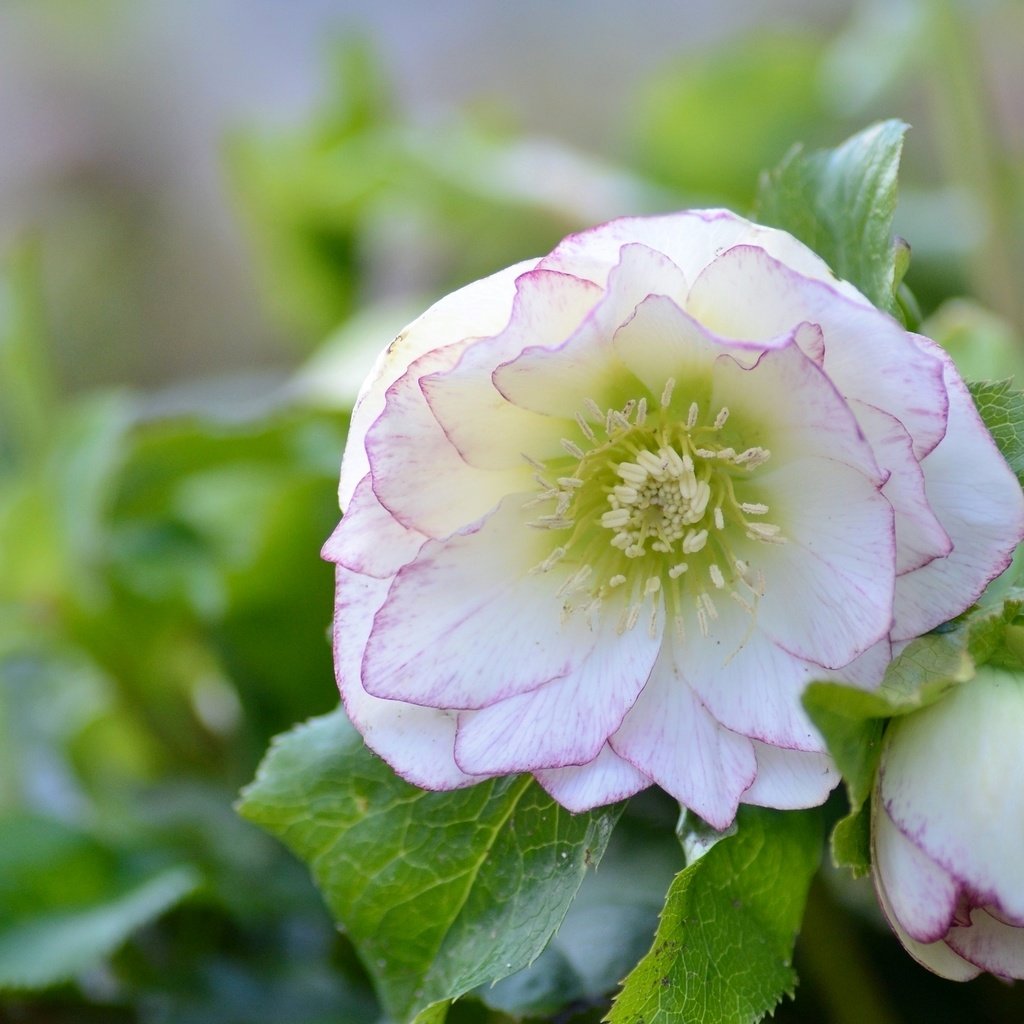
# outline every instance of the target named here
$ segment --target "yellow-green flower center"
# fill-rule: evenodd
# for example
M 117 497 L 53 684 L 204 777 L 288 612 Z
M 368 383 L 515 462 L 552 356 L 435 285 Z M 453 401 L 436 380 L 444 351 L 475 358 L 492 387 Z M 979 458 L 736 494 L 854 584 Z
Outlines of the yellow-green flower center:
M 647 607 L 653 633 L 662 603 L 683 635 L 688 603 L 704 636 L 720 614 L 716 600 L 727 596 L 753 615 L 764 590 L 764 576 L 734 552 L 738 536 L 761 543 L 784 543 L 780 527 L 765 520 L 770 506 L 757 498 L 756 469 L 770 459 L 770 451 L 759 445 L 739 449 L 736 429 L 726 432 L 730 409 L 702 410 L 695 400 L 684 410 L 673 407 L 674 380 L 667 381 L 658 409 L 651 411 L 645 398 L 628 401 L 622 408 L 603 410 L 591 399 L 576 419 L 583 440 L 562 439 L 566 456 L 543 463 L 531 459 L 541 491 L 530 504 L 555 506 L 531 524 L 552 531 L 556 544 L 534 571 L 547 573 L 558 567 L 566 575 L 560 590 L 566 614 L 594 612 L 622 587 L 625 598 L 619 624 L 620 632 L 633 628 Z

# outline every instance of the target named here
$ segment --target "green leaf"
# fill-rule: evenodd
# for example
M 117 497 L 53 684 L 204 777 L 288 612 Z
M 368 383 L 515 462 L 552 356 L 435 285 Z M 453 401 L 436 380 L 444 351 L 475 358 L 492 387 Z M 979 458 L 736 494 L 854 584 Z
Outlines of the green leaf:
M 200 881 L 192 868 L 177 867 L 166 870 L 119 896 L 98 905 L 68 912 L 46 914 L 27 919 L 0 932 L 0 990 L 44 988 L 70 980 L 117 950 L 134 931 L 156 919 L 194 890 Z
M 775 170 L 762 175 L 756 205 L 756 217 L 761 223 L 785 229 L 818 253 L 838 276 L 854 284 L 874 305 L 898 317 L 901 311 L 895 295 L 907 263 L 905 244 L 896 244 L 891 235 L 897 196 L 897 176 L 906 124 L 892 119 L 869 127 L 834 149 L 807 153 L 799 146 L 793 149 Z
M 740 811 L 738 832 L 717 842 L 706 854 L 683 870 L 672 883 L 652 948 L 627 979 L 607 1019 L 610 1024 L 674 1024 L 681 1021 L 713 1021 L 722 1024 L 753 1024 L 775 1009 L 784 994 L 792 995 L 797 979 L 790 960 L 811 879 L 820 862 L 821 824 L 818 812 L 773 812 L 746 806 Z
M 1011 379 L 995 381 L 972 382 L 968 386 L 981 417 L 1007 462 L 1019 480 L 1024 484 L 1024 393 L 1014 387 Z
M 589 868 L 599 862 L 621 807 L 572 816 L 552 801 L 529 777 L 506 778 L 447 793 L 427 793 L 403 782 L 363 744 L 341 710 L 309 722 L 277 740 L 239 805 L 240 814 L 277 835 L 309 865 L 330 909 L 355 944 L 389 1013 L 404 1022 L 426 1009 L 519 970 L 537 957 L 561 922 Z

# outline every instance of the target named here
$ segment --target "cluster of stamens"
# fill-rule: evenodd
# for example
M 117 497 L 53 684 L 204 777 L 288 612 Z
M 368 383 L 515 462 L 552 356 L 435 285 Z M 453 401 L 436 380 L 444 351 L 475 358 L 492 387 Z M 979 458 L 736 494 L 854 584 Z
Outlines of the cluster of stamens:
M 590 398 L 576 418 L 583 440 L 562 439 L 566 458 L 553 460 L 556 469 L 527 457 L 541 491 L 529 504 L 555 503 L 553 510 L 534 519 L 533 526 L 563 532 L 567 535 L 533 571 L 548 572 L 561 564 L 571 568 L 558 593 L 564 600 L 564 614 L 592 614 L 620 587 L 626 594 L 618 625 L 620 633 L 634 628 L 647 606 L 651 635 L 656 634 L 659 609 L 671 616 L 680 639 L 685 638 L 684 601 L 691 601 L 701 633 L 707 637 L 720 613 L 715 598 L 727 595 L 753 617 L 766 588 L 763 574 L 734 554 L 729 539 L 737 527 L 747 539 L 767 544 L 784 543 L 781 528 L 762 519 L 770 511 L 766 503 L 738 499 L 735 485 L 745 486 L 754 470 L 770 458 L 770 451 L 757 445 L 739 451 L 724 443 L 723 431 L 729 418 L 728 407 L 721 407 L 710 421 L 702 423 L 698 402 L 691 402 L 684 417 L 671 408 L 675 381 L 667 380 L 658 409 L 650 414 L 645 398 L 628 402 L 620 409 L 603 410 Z

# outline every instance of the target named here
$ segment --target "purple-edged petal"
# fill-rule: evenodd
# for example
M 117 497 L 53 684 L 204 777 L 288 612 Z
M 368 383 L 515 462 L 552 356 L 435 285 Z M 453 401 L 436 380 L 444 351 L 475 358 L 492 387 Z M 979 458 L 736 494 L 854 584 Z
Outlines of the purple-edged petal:
M 336 610 L 333 631 L 336 675 L 346 712 L 369 746 L 401 776 L 415 785 L 431 789 L 454 789 L 480 781 L 461 772 L 454 758 L 456 718 L 455 713 L 372 697 L 364 690 L 361 680 L 361 655 L 377 609 L 386 597 L 389 581 L 360 575 L 339 566 L 337 570 Z
M 893 911 L 884 882 L 881 876 L 876 872 L 875 877 L 876 892 L 884 914 L 906 950 L 918 963 L 939 976 L 955 981 L 967 981 L 976 977 L 981 973 L 979 968 L 960 957 L 943 941 L 928 943 L 919 942 L 906 932 Z
M 686 682 L 683 670 L 686 658 L 686 650 L 675 651 L 676 644 L 666 636 L 659 659 L 644 690 L 618 730 L 610 740 L 612 749 L 716 828 L 724 828 L 733 821 L 742 792 L 749 787 L 757 773 L 752 741 L 725 728 L 709 712 Z
M 876 807 L 872 827 L 874 849 L 873 863 L 876 874 L 884 880 L 892 912 L 908 934 L 921 943 L 937 942 L 943 938 L 952 923 L 961 890 L 956 879 L 931 859 L 900 831 L 883 807 Z
M 952 926 L 945 940 L 951 949 L 966 960 L 988 972 L 1009 979 L 1024 979 L 1024 928 L 1011 926 L 997 919 L 981 908 L 974 908 L 970 914 L 970 926 Z
M 503 395 L 519 407 L 555 416 L 572 416 L 583 410 L 588 399 L 600 402 L 606 397 L 612 402 L 624 393 L 635 400 L 642 392 L 641 385 L 632 382 L 613 342 L 616 330 L 633 316 L 637 306 L 650 296 L 685 292 L 685 280 L 675 266 L 662 255 L 640 245 L 624 245 L 610 276 L 604 297 L 580 324 L 577 331 L 561 345 L 554 348 L 530 347 L 495 371 L 494 382 Z M 658 385 L 658 394 L 665 385 L 663 379 Z
M 897 417 L 911 434 L 918 459 L 933 449 L 944 434 L 946 410 L 941 365 L 891 318 L 875 309 L 862 296 L 850 297 L 835 282 L 828 284 L 807 278 L 761 249 L 749 245 L 733 247 L 711 262 L 694 282 L 685 308 L 710 330 L 727 336 L 757 340 L 784 334 L 803 321 L 819 325 L 824 335 L 824 369 L 844 396 L 874 405 Z
M 758 625 L 770 638 L 792 654 L 828 669 L 841 669 L 887 635 L 891 624 L 894 581 L 894 539 L 891 507 L 861 472 L 820 458 L 795 461 L 764 478 L 759 491 L 770 508 L 769 519 L 782 527 L 783 544 L 765 544 L 751 540 L 735 545 L 749 563 L 764 573 L 766 592 L 758 607 Z
M 530 467 L 524 462 L 504 470 L 486 471 L 472 467 L 464 461 L 432 414 L 418 383 L 421 377 L 448 365 L 458 356 L 458 345 L 448 350 L 423 356 L 389 388 L 385 410 L 367 432 L 366 443 L 374 491 L 381 503 L 402 525 L 439 539 L 471 524 L 492 510 L 505 495 L 534 488 Z
M 853 406 L 859 423 L 870 441 L 877 460 L 889 475 L 881 491 L 893 508 L 897 551 L 896 570 L 898 575 L 920 568 L 935 559 L 950 554 L 952 542 L 931 508 L 926 492 L 924 472 L 914 454 L 910 437 L 901 423 L 890 415 L 874 407 L 856 401 Z
M 721 724 L 735 732 L 773 744 L 798 750 L 819 751 L 823 749 L 822 739 L 802 708 L 800 697 L 807 683 L 820 676 L 808 663 L 781 649 L 763 634 L 747 612 L 731 600 L 718 600 L 718 617 L 710 625 L 711 637 L 703 642 L 696 619 L 687 624 L 687 633 L 694 641 L 687 645 L 681 668 L 687 680 L 707 708 Z
M 622 245 L 640 243 L 667 256 L 691 282 L 698 276 L 713 255 L 738 245 L 755 245 L 807 277 L 829 282 L 842 294 L 865 301 L 851 285 L 837 280 L 823 260 L 787 232 L 755 224 L 725 209 L 683 211 L 662 216 L 621 218 L 568 237 L 548 256 L 541 261 L 541 265 L 586 277 L 603 285 Z
M 1024 679 L 983 666 L 975 678 L 954 688 L 942 700 L 923 710 L 895 721 L 887 734 L 879 776 L 881 801 L 901 831 L 967 888 L 978 902 L 997 904 L 1012 920 L 1024 919 L 1024 799 L 1024 786 L 1012 784 L 1020 775 L 1020 738 L 1024 733 Z
M 355 572 L 383 579 L 392 576 L 403 565 L 412 560 L 427 538 L 424 534 L 405 528 L 378 501 L 372 489 L 370 478 L 368 474 L 356 487 L 343 519 L 323 547 L 321 555 L 325 560 L 341 565 Z
M 797 809 L 820 806 L 840 781 L 840 776 L 831 758 L 826 753 L 786 749 L 754 741 L 754 747 L 757 764 L 757 777 L 741 798 L 744 803 L 780 809 Z
M 536 771 L 535 776 L 542 787 L 558 802 L 572 812 L 581 812 L 625 799 L 651 786 L 652 780 L 613 752 L 606 744 L 594 760 L 584 765 Z
M 514 298 L 517 279 L 539 261 L 529 260 L 472 283 L 443 298 L 402 331 L 381 354 L 361 388 L 351 417 L 339 485 L 340 507 L 346 508 L 356 486 L 369 469 L 364 443 L 367 432 L 383 411 L 387 391 L 407 370 L 411 364 L 425 354 L 472 337 L 485 336 L 499 331 L 507 322 Z
M 462 769 L 470 773 L 505 774 L 570 765 L 582 765 L 593 760 L 619 725 L 645 684 L 661 647 L 662 620 L 659 616 L 653 636 L 646 628 L 636 628 L 619 637 L 612 621 L 598 625 L 598 639 L 590 654 L 565 677 L 556 679 L 531 692 L 511 697 L 479 710 L 460 714 L 455 756 Z
M 571 672 L 587 657 L 599 638 L 582 614 L 574 615 L 562 624 L 563 599 L 557 595 L 560 579 L 556 573 L 531 573 L 551 547 L 545 531 L 527 526 L 522 495 L 512 495 L 478 527 L 443 541 L 426 542 L 415 560 L 397 572 L 386 600 L 376 615 L 363 660 L 363 685 L 372 695 L 440 708 L 474 709 L 531 690 Z
M 894 639 L 906 639 L 918 635 L 961 613 L 978 598 L 987 584 L 1007 567 L 1024 533 L 1024 496 L 1016 479 L 995 446 L 950 358 L 928 341 L 929 350 L 942 360 L 949 397 L 949 428 L 941 444 L 922 461 L 929 504 L 954 544 L 951 553 L 899 578 L 896 585 Z
M 518 279 L 516 300 L 510 322 L 500 334 L 468 345 L 454 368 L 425 378 L 420 382 L 432 411 L 452 443 L 470 464 L 488 469 L 521 465 L 523 451 L 539 459 L 560 454 L 559 439 L 567 434 L 568 426 L 510 403 L 492 384 L 494 368 L 518 355 L 526 347 L 545 349 L 558 346 L 574 333 L 603 293 L 594 284 L 558 272 L 534 270 Z M 572 407 L 561 415 L 572 427 Z

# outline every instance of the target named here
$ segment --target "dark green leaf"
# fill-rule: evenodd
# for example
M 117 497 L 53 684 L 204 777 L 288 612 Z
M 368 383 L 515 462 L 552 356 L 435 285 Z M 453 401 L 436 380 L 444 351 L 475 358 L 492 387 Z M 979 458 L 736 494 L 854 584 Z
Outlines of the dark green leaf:
M 1024 482 L 1024 393 L 1013 387 L 1013 380 L 971 382 L 969 389 L 984 423 L 992 435 L 1000 451 L 1020 481 Z
M 894 242 L 891 231 L 897 193 L 897 176 L 906 125 L 894 119 L 871 126 L 834 149 L 807 153 L 800 147 L 794 148 L 776 169 L 762 176 L 756 207 L 756 218 L 763 223 L 788 230 L 820 255 L 838 276 L 852 282 L 874 305 L 897 316 L 901 310 L 894 296 L 907 263 L 905 247 Z
M 777 1006 L 783 995 L 792 994 L 797 980 L 790 960 L 811 879 L 820 862 L 821 836 L 818 812 L 771 812 L 749 806 L 741 809 L 738 832 L 719 841 L 703 856 L 680 873 L 670 889 L 652 949 L 628 977 L 607 1020 L 612 1024 L 674 1024 L 681 1021 L 713 1021 L 722 1024 L 746 1024 L 758 1021 Z
M 297 728 L 276 742 L 239 806 L 243 815 L 277 835 L 309 864 L 329 906 L 356 945 L 389 1012 L 403 1022 L 432 1006 L 517 971 L 537 957 L 561 922 L 586 873 L 601 857 L 621 808 L 570 816 L 527 777 L 508 778 L 449 793 L 428 793 L 400 781 L 383 762 L 370 753 L 340 710 Z

